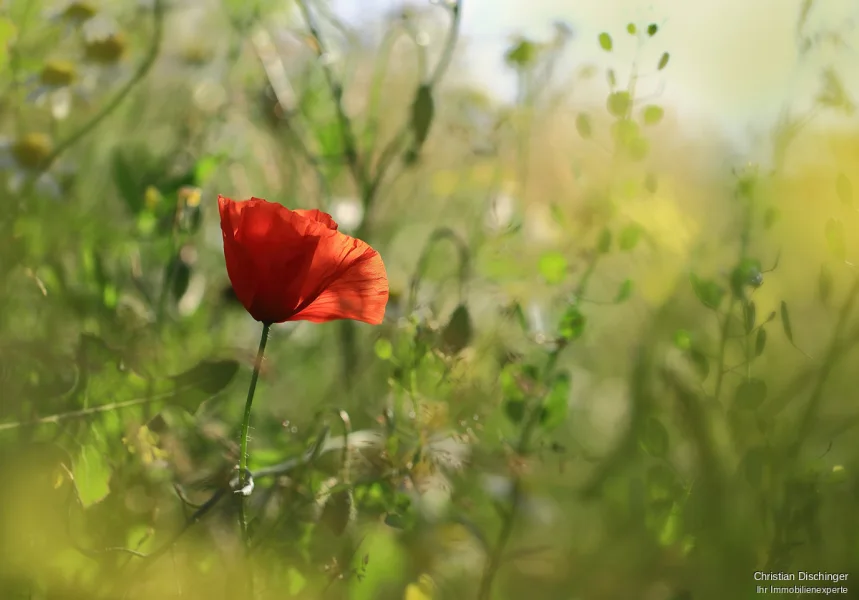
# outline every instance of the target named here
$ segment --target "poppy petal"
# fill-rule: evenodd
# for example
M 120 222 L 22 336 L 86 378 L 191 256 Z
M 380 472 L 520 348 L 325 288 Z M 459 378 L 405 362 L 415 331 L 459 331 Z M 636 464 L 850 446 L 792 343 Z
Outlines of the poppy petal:
M 384 265 L 378 253 L 365 243 L 337 231 L 338 225 L 330 215 L 318 210 L 290 210 L 279 204 L 256 198 L 240 202 L 219 195 L 219 206 L 227 271 L 237 298 L 256 320 L 267 323 L 301 320 L 320 322 L 338 319 L 352 319 L 374 324 L 382 323 L 388 298 L 388 284 Z
M 293 315 L 300 300 L 302 286 L 311 267 L 319 236 L 313 233 L 326 234 L 329 230 L 325 226 L 291 214 L 284 206 L 255 198 L 242 202 L 235 202 L 220 196 L 218 205 L 221 210 L 225 257 L 229 276 L 237 297 L 249 313 L 258 321 L 272 323 L 282 322 Z
M 244 248 L 235 238 L 240 228 L 243 209 L 231 199 L 219 196 L 219 207 L 225 258 L 228 275 L 237 298 L 246 309 L 250 310 L 256 292 L 258 279 L 255 274 L 255 267 L 252 259 L 246 252 Z
M 339 319 L 357 320 L 375 325 L 382 323 L 389 295 L 389 288 L 385 267 L 379 253 L 363 241 L 338 233 L 338 235 L 321 241 L 307 283 L 318 286 L 312 291 L 306 291 L 306 306 L 302 307 L 291 320 L 305 320 L 313 322 L 323 322 Z
M 249 233 L 260 237 L 247 240 L 256 259 L 259 283 L 253 306 L 249 311 L 258 321 L 276 323 L 283 322 L 294 315 L 300 304 L 302 296 L 301 292 L 310 274 L 317 248 L 322 237 L 335 233 L 322 224 L 304 218 L 277 204 L 266 203 L 249 210 L 244 227 Z
M 323 224 L 333 230 L 338 230 L 338 225 L 331 215 L 317 209 L 312 209 L 308 210 L 302 209 L 298 209 L 291 211 L 294 213 L 306 218 Z

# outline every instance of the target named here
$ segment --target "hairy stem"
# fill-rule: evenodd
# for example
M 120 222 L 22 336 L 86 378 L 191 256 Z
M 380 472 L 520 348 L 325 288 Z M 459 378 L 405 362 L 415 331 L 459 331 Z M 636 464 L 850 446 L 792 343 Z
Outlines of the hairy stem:
M 263 327 L 257 354 L 246 400 L 240 436 L 240 452 L 239 473 L 240 489 L 245 487 L 249 482 L 247 467 L 248 463 L 248 443 L 250 420 L 253 400 L 269 335 L 271 324 L 265 323 Z M 247 526 L 248 522 L 246 516 L 244 504 L 244 494 L 240 494 L 240 525 L 245 543 L 249 543 Z

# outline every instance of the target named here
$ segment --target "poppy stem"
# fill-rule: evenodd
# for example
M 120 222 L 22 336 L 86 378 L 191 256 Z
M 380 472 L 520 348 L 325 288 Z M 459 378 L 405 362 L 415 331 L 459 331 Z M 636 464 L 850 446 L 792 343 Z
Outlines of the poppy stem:
M 247 530 L 247 520 L 244 508 L 244 488 L 249 485 L 248 476 L 248 443 L 250 419 L 254 395 L 269 335 L 271 324 L 264 322 L 256 359 L 245 405 L 240 440 L 239 484 L 240 498 L 240 523 L 242 534 L 246 544 L 249 542 Z

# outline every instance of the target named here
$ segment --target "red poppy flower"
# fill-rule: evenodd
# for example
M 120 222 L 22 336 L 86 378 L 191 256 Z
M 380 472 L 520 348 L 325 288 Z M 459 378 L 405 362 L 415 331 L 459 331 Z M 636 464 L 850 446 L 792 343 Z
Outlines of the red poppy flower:
M 379 253 L 363 241 L 348 236 L 337 230 L 338 226 L 331 216 L 318 210 L 291 210 L 279 204 L 255 198 L 240 203 L 219 195 L 219 206 L 227 271 L 237 297 L 254 319 L 268 324 L 302 320 L 320 323 L 340 319 L 351 319 L 379 325 L 383 320 L 389 293 L 386 271 Z

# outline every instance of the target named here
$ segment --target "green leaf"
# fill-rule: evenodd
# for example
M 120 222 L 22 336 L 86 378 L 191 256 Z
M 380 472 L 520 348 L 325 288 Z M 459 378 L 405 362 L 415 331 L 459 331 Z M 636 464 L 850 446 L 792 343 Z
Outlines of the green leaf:
M 165 278 L 169 281 L 171 294 L 174 302 L 179 302 L 188 290 L 191 278 L 191 268 L 180 256 L 176 256 L 168 266 L 165 272 Z
M 392 528 L 401 530 L 406 528 L 406 522 L 405 518 L 401 515 L 394 513 L 387 513 L 384 519 L 384 523 L 388 526 Z
M 592 127 L 592 122 L 590 116 L 586 113 L 579 113 L 576 120 L 576 128 L 580 136 L 584 139 L 591 139 L 593 134 Z
M 787 304 L 785 301 L 782 301 L 780 307 L 780 311 L 782 326 L 785 334 L 789 341 L 793 344 L 793 335 L 790 317 Z
M 650 455 L 657 458 L 663 458 L 667 455 L 669 448 L 669 435 L 665 427 L 659 420 L 654 417 L 649 417 L 645 423 L 642 433 L 641 444 L 645 451 Z
M 824 305 L 828 305 L 834 285 L 834 278 L 830 268 L 825 263 L 821 267 L 819 276 L 818 285 L 819 298 Z
M 505 366 L 502 370 L 499 377 L 502 393 L 505 400 L 524 400 L 525 398 L 520 382 L 523 376 L 522 368 L 519 364 L 511 363 Z
M 619 118 L 624 117 L 628 112 L 631 106 L 632 102 L 629 92 L 625 91 L 615 91 L 608 95 L 607 102 L 607 110 L 612 115 Z
M 611 248 L 612 235 L 610 230 L 606 228 L 601 231 L 600 236 L 598 240 L 596 248 L 598 253 L 604 254 L 609 252 Z
M 708 357 L 698 349 L 693 348 L 688 351 L 688 356 L 692 364 L 702 381 L 706 380 L 709 375 L 710 369 L 710 362 Z
M 647 32 L 650 37 L 653 37 L 658 31 L 658 25 L 654 23 L 650 23 L 652 24 L 648 25 Z
M 658 188 L 658 181 L 656 175 L 651 172 L 647 174 L 645 180 L 645 188 L 649 193 L 653 194 L 657 192 Z
M 661 106 L 655 105 L 648 105 L 643 110 L 642 115 L 643 121 L 645 125 L 656 125 L 664 118 L 664 110 Z
M 713 310 L 718 310 L 725 295 L 725 290 L 716 282 L 712 280 L 701 279 L 694 273 L 690 275 L 690 280 L 695 294 L 704 306 Z
M 774 207 L 768 207 L 764 214 L 764 228 L 767 230 L 771 229 L 774 225 L 780 218 L 780 214 L 778 210 Z
M 620 118 L 612 124 L 612 133 L 617 145 L 629 156 L 635 160 L 639 160 L 645 157 L 649 149 L 649 144 L 647 139 L 641 135 L 641 129 L 637 122 L 628 118 Z
M 825 233 L 827 245 L 830 252 L 837 260 L 844 261 L 846 258 L 846 243 L 843 223 L 837 219 L 832 218 L 827 221 L 825 228 Z
M 456 355 L 468 346 L 471 342 L 473 338 L 473 328 L 468 307 L 464 304 L 460 304 L 453 312 L 447 324 L 442 332 L 441 338 L 443 350 L 449 355 Z
M 314 134 L 318 142 L 321 155 L 329 157 L 340 156 L 344 151 L 342 131 L 340 122 L 336 119 L 330 118 L 325 122 L 320 123 L 314 127 Z M 338 172 L 339 165 L 329 164 L 331 177 Z
M 288 587 L 288 594 L 291 596 L 298 596 L 306 586 L 307 582 L 306 578 L 294 567 L 289 567 L 287 570 L 287 578 L 289 582 Z
M 111 470 L 102 452 L 93 444 L 85 444 L 73 462 L 72 472 L 78 496 L 83 507 L 86 508 L 103 500 L 110 493 L 109 483 L 111 476 Z
M 692 345 L 692 338 L 690 333 L 686 330 L 681 329 L 676 331 L 673 337 L 673 342 L 675 347 L 682 350 L 687 350 L 691 349 Z
M 506 53 L 505 58 L 508 65 L 520 68 L 524 68 L 532 64 L 536 59 L 538 52 L 537 46 L 532 42 L 526 39 L 521 39 Z
M 751 333 L 755 326 L 756 320 L 756 307 L 754 302 L 750 302 L 744 305 L 745 327 L 745 331 L 747 334 Z
M 352 514 L 353 500 L 351 490 L 346 489 L 333 493 L 327 500 L 320 516 L 320 522 L 327 526 L 336 536 L 342 535 L 350 521 Z
M 767 333 L 764 328 L 760 328 L 757 333 L 755 345 L 755 356 L 757 357 L 761 356 L 765 349 L 767 340 Z
M 637 224 L 629 224 L 622 229 L 620 233 L 618 242 L 619 248 L 623 251 L 630 251 L 634 249 L 638 243 L 641 237 L 642 231 L 641 227 Z
M 192 234 L 197 233 L 201 228 L 203 221 L 202 217 L 203 217 L 202 205 L 186 205 L 183 211 L 183 228 L 188 232 Z
M 635 24 L 633 23 L 629 23 L 626 28 L 627 32 L 631 35 L 635 35 L 637 32 L 637 28 Z
M 380 360 L 387 361 L 393 357 L 393 346 L 390 340 L 383 338 L 379 338 L 374 345 L 374 351 L 376 355 Z
M 417 149 L 421 147 L 427 139 L 434 117 L 435 110 L 432 87 L 427 84 L 422 84 L 417 88 L 414 99 L 412 104 L 410 125 Z
M 582 314 L 577 305 L 571 304 L 565 311 L 561 319 L 558 330 L 561 340 L 568 342 L 578 339 L 583 335 L 586 324 L 586 317 Z
M 851 207 L 853 207 L 853 188 L 851 180 L 843 173 L 839 173 L 836 180 L 836 188 L 837 194 L 842 203 Z
M 550 251 L 545 253 L 539 258 L 538 269 L 542 277 L 550 284 L 560 284 L 566 277 L 568 269 L 568 262 L 565 256 L 559 252 L 555 251 Z
M 599 34 L 598 40 L 600 46 L 604 51 L 611 52 L 613 47 L 613 42 L 611 36 L 607 32 L 603 32 Z
M 549 392 L 544 400 L 540 416 L 540 420 L 542 425 L 547 431 L 551 431 L 561 425 L 566 419 L 568 411 L 568 406 L 571 387 L 571 378 L 569 373 L 560 373 L 556 375 Z
M 139 181 L 134 169 L 133 162 L 125 157 L 124 153 L 118 151 L 114 151 L 111 157 L 111 172 L 113 181 L 123 200 L 132 214 L 136 215 L 142 210 L 144 203 L 144 196 L 141 189 L 141 182 Z
M 658 64 L 658 70 L 663 70 L 667 65 L 669 61 L 670 57 L 669 53 L 668 52 L 664 52 L 661 56 L 659 61 Z
M 618 290 L 615 299 L 615 303 L 620 303 L 624 302 L 629 299 L 632 295 L 634 288 L 634 283 L 631 279 L 627 279 L 623 281 Z
M 213 360 L 209 359 L 202 361 L 190 369 L 184 372 L 169 378 L 173 386 L 173 393 L 168 402 L 180 407 L 193 414 L 198 410 L 201 404 L 224 390 L 232 381 L 239 370 L 240 365 L 237 360 L 229 359 Z
M 614 137 L 618 144 L 628 148 L 638 139 L 641 137 L 641 127 L 633 120 L 624 118 L 616 121 L 612 125 L 612 132 Z
M 202 187 L 206 185 L 217 171 L 220 165 L 223 163 L 224 157 L 217 155 L 212 155 L 204 157 L 197 161 L 194 171 L 194 176 L 195 182 L 198 187 Z
M 554 221 L 559 225 L 565 228 L 568 227 L 567 218 L 562 209 L 557 202 L 550 202 L 550 210 Z
M 765 382 L 762 379 L 752 378 L 741 383 L 737 388 L 735 394 L 735 406 L 740 409 L 753 410 L 759 407 L 766 400 L 768 388 Z
M 733 269 L 731 276 L 731 284 L 732 290 L 736 296 L 742 297 L 746 287 L 759 288 L 763 283 L 763 275 L 760 261 L 755 259 L 747 258 Z
M 523 420 L 525 415 L 525 401 L 518 399 L 511 399 L 506 402 L 504 406 L 505 413 L 507 417 L 512 423 L 517 424 Z

